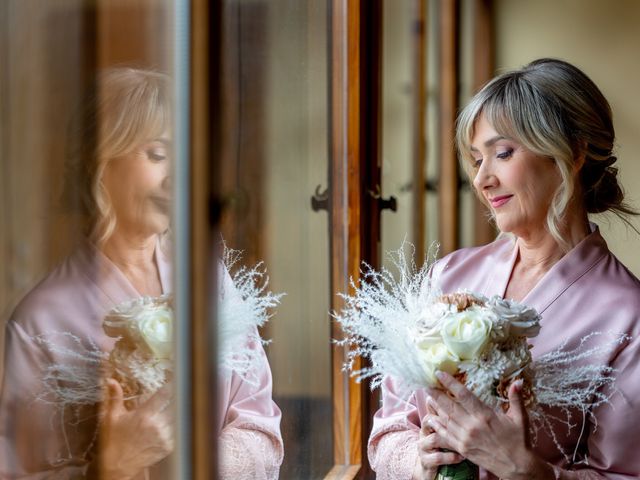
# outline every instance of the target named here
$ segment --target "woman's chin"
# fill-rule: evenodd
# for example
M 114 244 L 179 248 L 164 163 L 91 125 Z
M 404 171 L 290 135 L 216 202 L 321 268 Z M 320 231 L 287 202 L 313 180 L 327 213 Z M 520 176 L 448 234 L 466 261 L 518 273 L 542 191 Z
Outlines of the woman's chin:
M 170 225 L 169 222 L 166 222 L 165 224 L 159 225 L 153 230 L 153 234 L 157 236 L 160 235 L 164 234 L 169 228 Z
M 495 215 L 495 224 L 500 232 L 520 236 L 519 234 L 533 229 L 544 228 L 543 224 L 534 228 L 528 220 L 521 217 L 516 219 L 514 215 L 507 215 L 503 213 Z
M 159 212 L 149 216 L 150 218 L 147 219 L 149 231 L 156 235 L 162 234 L 168 230 L 170 226 L 170 215 Z
M 130 232 L 133 236 L 147 238 L 156 237 L 160 235 L 165 233 L 169 228 L 170 224 L 168 221 L 157 221 L 153 222 L 146 222 L 142 225 L 138 225 L 138 227 L 134 233 L 134 231 Z M 127 236 L 127 232 L 122 232 Z
M 498 217 L 497 216 L 495 222 L 499 231 L 503 233 L 507 233 L 511 234 L 514 233 L 513 228 L 514 230 L 514 226 L 513 223 L 508 221 L 502 220 Z

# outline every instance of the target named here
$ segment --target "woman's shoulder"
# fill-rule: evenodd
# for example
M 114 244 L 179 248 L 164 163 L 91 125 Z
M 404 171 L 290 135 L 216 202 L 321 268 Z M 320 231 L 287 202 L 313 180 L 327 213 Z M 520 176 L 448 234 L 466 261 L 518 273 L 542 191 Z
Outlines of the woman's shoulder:
M 605 297 L 610 301 L 618 303 L 632 309 L 636 312 L 640 312 L 640 280 L 611 251 L 608 251 L 601 261 L 585 276 L 584 281 L 581 286 L 585 292 L 590 291 L 592 295 L 599 297 Z
M 488 244 L 458 249 L 448 254 L 437 262 L 440 263 L 451 266 L 471 260 L 490 257 L 496 257 L 497 254 L 500 257 L 504 256 L 505 252 L 509 255 L 512 251 L 514 247 L 514 243 L 513 239 L 506 236 L 500 237 Z
M 594 289 L 592 293 L 600 291 L 606 291 L 608 296 L 626 297 L 627 301 L 640 306 L 640 280 L 617 257 L 610 249 L 597 228 L 584 242 L 575 249 L 575 254 L 567 259 L 566 265 L 569 269 L 575 267 L 579 272 L 581 268 L 589 268 L 579 280 L 583 287 L 588 290 L 587 285 L 591 285 Z
M 454 277 L 465 277 L 469 275 L 482 276 L 498 265 L 503 264 L 509 261 L 513 252 L 514 246 L 513 240 L 508 237 L 501 237 L 490 243 L 485 245 L 472 247 L 462 248 L 448 254 L 435 262 L 433 266 L 433 276 L 441 281 L 445 281 L 449 278 Z
M 86 310 L 94 287 L 87 272 L 85 271 L 79 256 L 83 252 L 75 252 L 64 259 L 29 291 L 23 297 L 18 303 L 9 319 L 9 325 L 13 324 L 18 325 L 29 334 L 35 335 L 49 328 L 57 328 L 56 323 L 77 323 L 79 312 Z
M 502 237 L 486 245 L 459 249 L 443 257 L 432 266 L 431 277 L 441 291 L 446 292 L 452 292 L 460 290 L 467 290 L 487 294 L 492 284 L 491 278 L 498 272 L 506 271 L 511 262 L 514 251 L 514 241 L 508 237 Z
M 609 277 L 612 281 L 628 288 L 635 290 L 640 294 L 640 280 L 613 252 L 609 251 L 603 263 L 603 274 Z M 638 297 L 640 301 L 640 295 Z

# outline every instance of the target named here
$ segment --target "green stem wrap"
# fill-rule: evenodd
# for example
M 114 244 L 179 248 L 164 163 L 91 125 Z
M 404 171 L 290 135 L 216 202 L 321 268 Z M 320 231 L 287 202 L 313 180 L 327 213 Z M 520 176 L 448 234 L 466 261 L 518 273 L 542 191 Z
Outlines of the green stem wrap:
M 479 471 L 478 466 L 467 460 L 457 464 L 440 466 L 437 474 L 435 480 L 479 480 Z

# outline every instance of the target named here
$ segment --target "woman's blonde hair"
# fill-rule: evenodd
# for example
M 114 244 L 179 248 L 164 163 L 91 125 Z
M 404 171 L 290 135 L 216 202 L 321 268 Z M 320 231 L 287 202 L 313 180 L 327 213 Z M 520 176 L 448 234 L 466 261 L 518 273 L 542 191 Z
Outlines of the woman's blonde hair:
M 100 72 L 91 88 L 84 97 L 71 124 L 65 170 L 64 203 L 69 207 L 80 210 L 86 220 L 86 233 L 90 240 L 98 245 L 103 244 L 112 234 L 116 226 L 116 220 L 109 196 L 103 184 L 103 174 L 110 160 L 128 154 L 145 143 L 171 130 L 172 107 L 171 98 L 171 83 L 168 76 L 158 72 L 126 67 L 108 68 Z
M 547 217 L 547 229 L 564 250 L 571 248 L 563 237 L 564 218 L 568 207 L 577 191 L 583 198 L 583 207 L 588 214 L 610 211 L 620 215 L 637 213 L 623 202 L 624 194 L 617 180 L 617 168 L 612 166 L 617 159 L 612 153 L 615 135 L 609 103 L 593 81 L 575 66 L 561 60 L 544 58 L 532 62 L 521 69 L 500 75 L 491 81 L 477 93 L 458 116 L 456 142 L 462 164 L 471 179 L 474 175 L 472 167 L 474 162 L 470 149 L 476 123 L 482 115 L 500 135 L 513 139 L 537 155 L 553 158 L 561 175 L 562 181 L 553 198 Z M 579 183 L 576 187 L 575 171 L 584 156 L 584 162 L 580 169 Z

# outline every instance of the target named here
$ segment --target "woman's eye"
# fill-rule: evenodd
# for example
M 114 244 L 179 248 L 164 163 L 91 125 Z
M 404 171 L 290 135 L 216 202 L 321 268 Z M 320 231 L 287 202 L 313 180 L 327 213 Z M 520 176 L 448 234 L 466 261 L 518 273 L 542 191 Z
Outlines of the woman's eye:
M 160 161 L 165 159 L 166 157 L 166 153 L 162 150 L 149 150 L 147 153 L 149 158 L 152 160 L 156 161 Z
M 497 158 L 502 159 L 506 159 L 510 157 L 513 153 L 513 149 L 509 149 L 503 152 L 497 153 Z
M 475 168 L 480 168 L 480 167 L 482 164 L 482 158 L 478 158 L 480 159 L 474 159 L 474 160 L 473 164 Z

